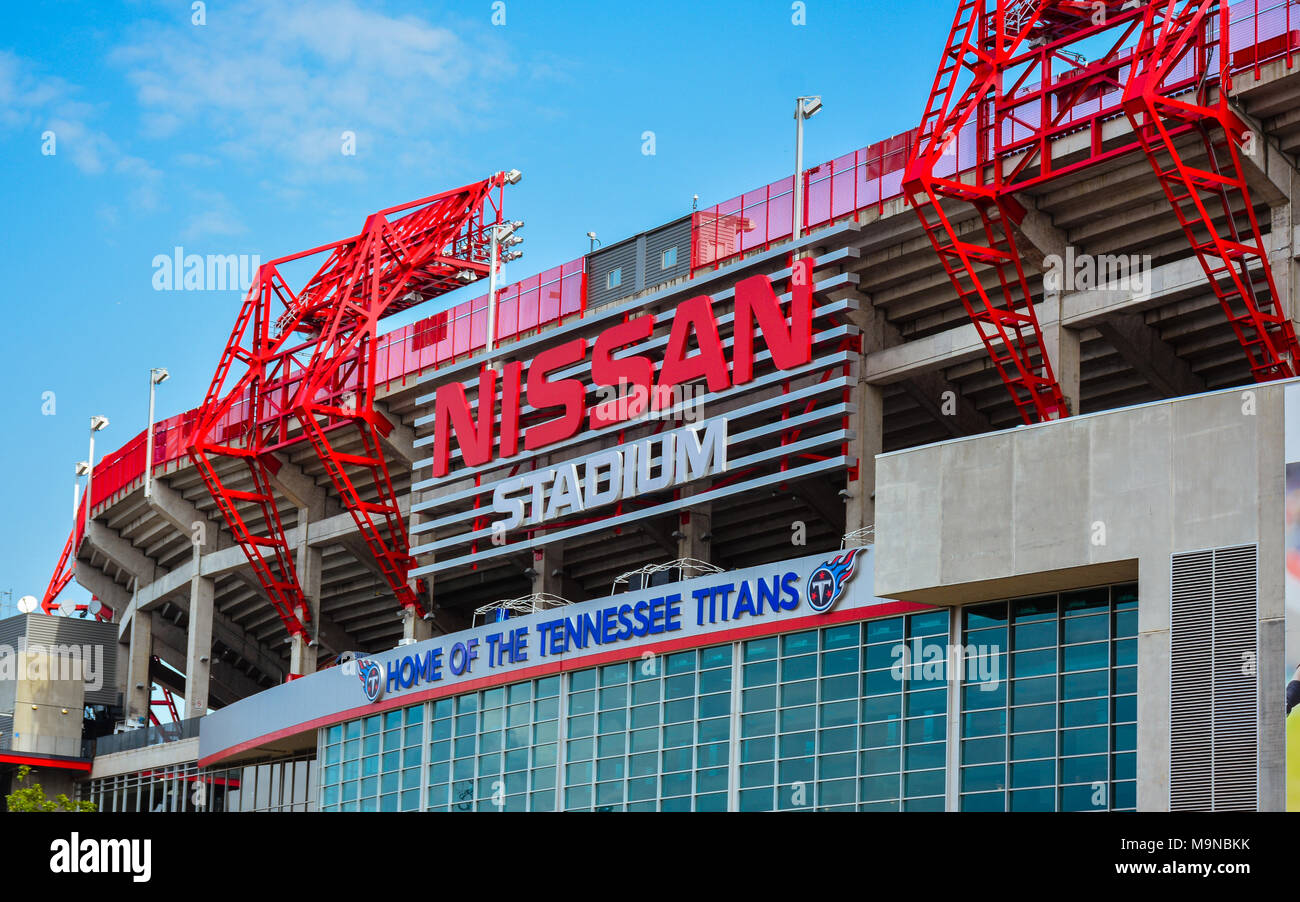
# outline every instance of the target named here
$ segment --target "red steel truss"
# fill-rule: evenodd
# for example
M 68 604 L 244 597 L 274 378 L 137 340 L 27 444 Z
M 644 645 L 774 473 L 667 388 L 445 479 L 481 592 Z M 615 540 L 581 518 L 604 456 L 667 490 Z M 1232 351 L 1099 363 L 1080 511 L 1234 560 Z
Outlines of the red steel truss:
M 1227 105 L 1229 57 L 1217 51 L 1228 28 L 1228 7 L 1217 0 L 1162 0 L 1132 4 L 1050 0 L 961 0 L 904 179 L 904 190 L 1025 423 L 1069 415 L 1046 349 L 1018 248 L 1016 229 L 1025 215 L 1013 192 L 1135 150 L 1145 152 L 1245 351 L 1257 380 L 1292 376 L 1300 349 L 1278 298 L 1241 165 L 1239 144 L 1248 131 Z M 1135 140 L 1121 146 L 1103 145 L 1101 123 L 1126 114 L 1134 126 Z M 1052 157 L 1052 142 L 1067 133 L 1085 136 L 1087 153 L 1063 164 Z M 1192 167 L 1174 141 L 1194 131 L 1202 134 L 1207 167 Z M 974 133 L 974 160 L 958 161 L 951 152 L 958 136 Z M 968 229 L 955 220 L 962 207 L 975 207 L 979 227 Z
M 75 576 L 76 552 L 81 540 L 84 511 L 87 500 L 83 497 L 77 513 L 76 522 L 63 548 L 58 562 L 42 599 L 40 607 L 45 614 L 53 615 L 58 606 L 58 597 Z M 101 603 L 94 616 L 101 621 L 111 621 L 113 614 L 112 609 Z M 79 604 L 75 606 L 75 611 L 89 611 L 89 605 Z
M 1044 8 L 1053 4 L 996 0 L 996 10 L 987 10 L 985 0 L 961 0 L 920 127 L 916 149 L 904 175 L 904 189 L 997 370 L 1025 422 L 1054 419 L 1067 415 L 1066 402 L 1047 356 L 1013 229 L 1023 213 L 1001 189 L 1001 174 L 996 172 L 987 184 L 981 172 L 973 181 L 963 181 L 955 166 L 951 176 L 938 176 L 937 170 L 954 145 L 958 133 L 977 117 L 985 117 L 1001 88 L 1005 63 L 1043 22 Z M 943 205 L 973 205 L 980 218 L 980 230 L 963 235 Z M 979 267 L 989 267 L 996 277 L 993 287 L 985 287 Z M 959 81 L 969 73 L 969 83 L 959 90 Z
M 1254 377 L 1259 382 L 1290 378 L 1300 372 L 1300 350 L 1291 321 L 1282 307 L 1241 162 L 1241 145 L 1255 138 L 1229 105 L 1230 53 L 1215 52 L 1219 72 L 1217 91 L 1202 81 L 1193 96 L 1171 97 L 1166 85 L 1175 69 L 1189 56 L 1198 55 L 1203 72 L 1211 67 L 1211 52 L 1227 46 L 1226 39 L 1212 45 L 1202 37 L 1228 35 L 1228 5 L 1211 1 L 1148 3 L 1141 40 L 1124 94 L 1124 108 L 1181 227 L 1196 255 L 1239 341 L 1245 351 Z M 1206 161 L 1199 166 L 1175 141 L 1178 128 L 1191 124 L 1199 136 L 1198 149 Z
M 310 442 L 399 603 L 423 616 L 423 608 L 408 580 L 411 561 L 406 528 L 381 446 L 392 427 L 374 407 L 377 327 L 381 319 L 487 275 L 489 230 L 500 222 L 504 172 L 489 179 L 370 215 L 360 235 L 264 264 L 246 299 L 199 414 L 188 451 L 223 517 L 291 636 L 305 632 L 310 615 L 275 498 L 275 474 L 282 464 L 273 452 L 304 440 Z M 323 254 L 327 259 L 301 290 L 295 292 L 280 271 L 284 264 Z M 236 488 L 240 471 L 252 482 L 245 488 Z M 235 468 L 217 466 L 222 460 L 241 463 Z
M 57 606 L 57 598 L 75 575 L 75 561 L 73 557 L 75 539 L 79 538 L 75 529 L 67 540 L 52 576 L 41 603 L 42 610 L 47 614 L 52 614 Z
M 149 718 L 153 726 L 160 728 L 180 724 L 181 718 L 176 707 L 173 693 L 166 687 L 159 685 L 158 687 L 162 694 L 162 698 L 150 698 Z M 161 707 L 167 709 L 171 719 L 169 724 L 164 725 L 153 710 L 157 707 Z M 162 665 L 160 659 L 156 656 L 152 656 L 152 662 Z M 201 715 L 195 715 L 191 713 L 191 717 Z

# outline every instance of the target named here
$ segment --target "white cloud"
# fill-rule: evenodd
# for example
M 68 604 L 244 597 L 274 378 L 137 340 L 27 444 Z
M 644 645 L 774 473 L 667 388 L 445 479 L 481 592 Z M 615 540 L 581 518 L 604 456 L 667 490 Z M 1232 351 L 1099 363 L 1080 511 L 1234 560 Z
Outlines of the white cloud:
M 97 107 L 76 99 L 81 89 L 59 77 L 42 74 L 35 64 L 10 52 L 0 51 L 0 126 L 18 131 L 30 131 L 30 146 L 33 154 L 42 152 L 45 132 L 53 132 L 54 157 L 69 159 L 82 174 L 98 175 L 110 170 L 128 177 L 131 181 L 130 197 L 135 206 L 149 211 L 159 206 L 158 184 L 162 174 L 143 159 L 125 153 L 109 135 L 89 124 L 98 112 Z
M 247 232 L 247 228 L 236 211 L 234 206 L 224 194 L 214 191 L 195 190 L 191 192 L 192 202 L 186 205 L 192 214 L 181 230 L 181 236 L 186 241 L 193 241 L 209 237 L 237 235 Z
M 484 23 L 459 32 L 410 16 L 397 17 L 358 6 L 353 0 L 267 5 L 248 1 L 209 8 L 206 27 L 177 24 L 146 26 L 110 55 L 124 70 L 142 109 L 142 131 L 154 138 L 184 133 L 192 150 L 262 165 L 280 163 L 285 179 L 353 178 L 359 160 L 410 158 L 414 147 L 419 158 L 446 158 L 450 134 L 478 124 L 471 118 L 492 115 L 491 95 L 504 87 L 514 70 L 499 40 Z M 344 131 L 356 134 L 356 158 L 343 154 Z M 193 136 L 201 130 L 206 146 L 197 146 Z

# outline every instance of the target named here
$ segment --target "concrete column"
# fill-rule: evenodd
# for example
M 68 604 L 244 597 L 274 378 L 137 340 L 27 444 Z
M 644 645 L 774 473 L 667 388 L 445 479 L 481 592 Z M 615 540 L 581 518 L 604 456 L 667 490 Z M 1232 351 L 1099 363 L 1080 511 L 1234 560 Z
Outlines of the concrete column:
M 694 559 L 708 563 L 712 563 L 711 550 L 711 518 L 712 504 L 705 503 L 682 511 L 679 517 L 679 524 L 677 530 L 677 557 Z M 688 503 L 694 491 L 689 487 L 682 491 L 681 499 L 684 504 Z
M 403 621 L 403 644 L 411 644 L 432 638 L 434 630 L 434 622 L 416 616 L 412 610 L 405 609 L 401 612 Z M 426 580 L 430 586 L 430 592 L 421 601 L 427 614 L 433 611 L 432 589 L 433 575 L 427 575 L 421 578 Z M 408 516 L 408 529 L 413 529 L 420 521 L 419 514 L 413 511 Z M 415 544 L 412 534 L 408 532 L 408 544 Z
M 209 694 L 215 583 L 214 579 L 195 576 L 191 581 L 187 636 L 185 714 L 186 718 L 202 716 L 207 711 Z
M 850 418 L 850 430 L 856 435 L 850 444 L 850 455 L 858 459 L 858 470 L 856 482 L 849 473 L 846 484 L 847 497 L 845 535 L 875 524 L 875 457 L 883 451 L 883 438 L 884 394 L 882 388 L 860 381 L 852 393 L 852 412 Z
M 1288 202 L 1271 208 L 1270 265 L 1278 295 L 1284 310 L 1291 319 L 1296 328 L 1300 331 L 1300 280 L 1297 270 L 1295 239 L 1296 224 L 1294 213 L 1295 205 L 1300 196 L 1300 181 L 1292 169 L 1289 173 L 1290 190 Z
M 307 545 L 308 519 L 308 510 L 300 508 L 299 515 L 302 526 L 300 543 L 297 550 L 296 566 L 300 584 L 310 611 L 311 621 L 308 628 L 313 637 L 318 634 L 320 628 L 321 550 Z M 308 637 L 298 634 L 291 638 L 290 659 L 290 673 L 301 676 L 316 672 L 317 645 L 309 642 Z
M 152 619 L 148 614 L 136 611 L 131 619 L 129 658 L 125 703 L 126 717 L 130 721 L 147 723 L 150 711 L 151 683 L 149 672 L 152 653 Z
M 534 549 L 532 568 L 535 574 L 532 578 L 532 594 L 547 594 L 565 597 L 563 568 L 564 564 L 564 553 L 562 543 L 554 543 Z
M 1065 327 L 1062 323 L 1062 292 L 1049 290 L 1045 295 L 1040 323 L 1044 344 L 1043 349 L 1051 363 L 1056 378 L 1072 415 L 1080 413 L 1081 394 L 1080 331 Z
M 402 611 L 403 625 L 403 644 L 409 644 L 431 638 L 433 634 L 433 626 L 431 622 L 417 616 L 409 608 Z

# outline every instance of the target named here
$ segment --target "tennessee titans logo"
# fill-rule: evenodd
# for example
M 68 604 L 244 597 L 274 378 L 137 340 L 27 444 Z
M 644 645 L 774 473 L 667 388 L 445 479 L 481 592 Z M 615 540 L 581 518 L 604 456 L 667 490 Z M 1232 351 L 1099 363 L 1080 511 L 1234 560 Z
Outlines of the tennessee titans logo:
M 373 703 L 379 699 L 383 692 L 382 670 L 378 664 L 367 659 L 357 658 L 356 662 L 358 676 L 362 684 L 364 692 L 368 701 Z
M 809 578 L 807 589 L 808 606 L 816 613 L 827 613 L 843 595 L 847 585 L 854 575 L 857 557 L 861 549 L 856 548 L 817 567 Z

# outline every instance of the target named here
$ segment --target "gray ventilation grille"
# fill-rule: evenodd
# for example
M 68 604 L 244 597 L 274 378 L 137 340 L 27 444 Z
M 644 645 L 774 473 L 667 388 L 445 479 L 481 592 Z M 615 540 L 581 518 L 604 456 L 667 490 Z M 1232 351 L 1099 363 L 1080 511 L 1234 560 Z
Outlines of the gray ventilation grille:
M 1247 546 L 1174 555 L 1172 561 L 1171 610 L 1171 761 L 1170 810 L 1256 810 L 1258 803 L 1257 547 Z

